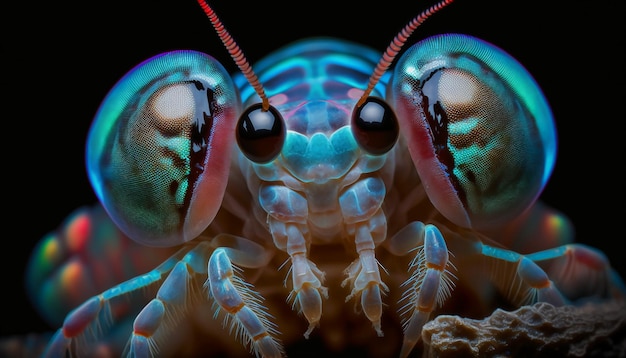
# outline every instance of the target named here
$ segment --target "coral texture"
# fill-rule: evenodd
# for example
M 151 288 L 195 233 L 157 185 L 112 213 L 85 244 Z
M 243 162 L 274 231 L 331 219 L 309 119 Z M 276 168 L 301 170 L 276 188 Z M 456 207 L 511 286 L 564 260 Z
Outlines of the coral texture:
M 424 342 L 424 357 L 605 357 L 626 357 L 626 301 L 611 301 L 603 303 L 591 303 L 576 307 L 572 306 L 556 307 L 546 303 L 538 303 L 520 308 L 514 311 L 496 310 L 488 317 L 482 320 L 468 319 L 450 315 L 442 315 L 425 325 L 422 334 Z

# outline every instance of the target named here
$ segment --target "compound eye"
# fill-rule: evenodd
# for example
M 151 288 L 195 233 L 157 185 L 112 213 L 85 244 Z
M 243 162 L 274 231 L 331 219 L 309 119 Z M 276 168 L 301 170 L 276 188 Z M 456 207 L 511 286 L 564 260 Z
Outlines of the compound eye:
M 88 174 L 94 190 L 110 217 L 123 232 L 132 239 L 145 245 L 163 247 L 179 245 L 195 238 L 211 223 L 220 208 L 228 177 L 235 121 L 242 105 L 230 76 L 221 64 L 208 55 L 193 51 L 175 51 L 156 56 L 140 64 L 126 74 L 109 92 L 100 107 L 90 130 L 86 151 Z
M 382 155 L 389 151 L 396 143 L 399 133 L 397 117 L 392 109 L 384 100 L 376 97 L 368 97 L 362 105 L 355 107 L 352 116 L 352 130 L 356 141 L 363 150 L 372 155 Z
M 285 140 L 285 127 L 283 118 L 279 111 L 271 105 L 268 110 L 263 110 L 261 102 L 248 107 L 241 116 L 237 125 L 236 136 L 237 142 L 241 151 L 247 158 L 256 163 L 261 164 L 267 163 L 276 158 L 281 151 Z
M 505 225 L 522 214 L 535 202 L 551 174 L 555 161 L 557 137 L 552 113 L 547 101 L 536 81 L 520 63 L 497 46 L 467 35 L 447 34 L 425 39 L 407 50 L 397 63 L 389 89 L 390 101 L 401 120 L 400 124 L 416 169 L 430 200 L 440 213 L 459 226 L 481 229 L 493 229 Z

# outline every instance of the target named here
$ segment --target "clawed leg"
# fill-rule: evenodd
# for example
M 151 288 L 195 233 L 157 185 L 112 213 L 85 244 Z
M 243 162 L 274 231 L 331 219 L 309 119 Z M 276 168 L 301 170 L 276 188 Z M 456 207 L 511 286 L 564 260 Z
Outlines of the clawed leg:
M 504 294 L 508 301 L 519 307 L 525 305 L 537 302 L 546 302 L 558 306 L 566 304 L 567 300 L 562 294 L 546 272 L 534 261 L 530 257 L 508 250 L 481 244 L 481 252 L 487 264 L 486 272 L 490 277 L 495 286 Z
M 214 299 L 217 310 L 216 315 L 222 310 L 226 313 L 226 322 L 231 321 L 231 332 L 234 331 L 245 344 L 250 346 L 251 350 L 256 356 L 269 357 L 280 357 L 284 355 L 283 347 L 275 337 L 278 333 L 275 324 L 270 321 L 270 317 L 262 303 L 262 298 L 257 292 L 253 291 L 251 285 L 243 281 L 240 277 L 236 275 L 237 267 L 232 264 L 230 260 L 243 264 L 255 259 L 254 251 L 249 252 L 234 251 L 227 248 L 217 248 L 209 259 L 208 270 L 209 274 L 205 285 L 209 287 L 210 293 Z
M 260 267 L 266 265 L 271 256 L 262 247 L 248 240 L 228 235 L 221 235 L 208 241 L 202 241 L 192 248 L 183 249 L 153 271 L 125 282 L 92 298 L 69 314 L 63 326 L 53 338 L 45 355 L 53 357 L 66 356 L 65 351 L 94 353 L 84 348 L 97 339 L 112 325 L 129 313 L 125 306 L 133 295 L 143 292 L 148 287 L 158 287 L 155 298 L 142 308 L 134 321 L 132 333 L 123 355 L 138 357 L 152 357 L 163 353 L 164 344 L 169 344 L 181 320 L 186 319 L 196 305 L 206 303 L 208 297 L 213 299 L 216 317 L 219 311 L 224 311 L 227 320 L 244 344 L 249 344 L 251 351 L 264 357 L 281 357 L 284 349 L 274 337 L 277 333 L 262 305 L 260 296 L 234 272 L 238 270 L 235 264 L 245 267 Z M 204 291 L 202 284 L 208 288 L 209 294 Z
M 626 295 L 626 289 L 623 281 L 610 266 L 607 259 L 600 251 L 584 245 L 576 244 L 569 244 L 527 255 L 485 244 L 479 240 L 452 235 L 448 240 L 453 240 L 456 252 L 475 264 L 484 263 L 484 272 L 491 281 L 509 301 L 518 307 L 540 301 L 550 303 L 556 306 L 594 299 L 623 299 Z M 453 289 L 455 276 L 449 271 L 455 267 L 449 262 L 447 244 L 437 227 L 419 222 L 412 222 L 384 243 L 388 250 L 395 255 L 402 256 L 408 253 L 415 253 L 409 268 L 411 276 L 404 284 L 408 288 L 402 299 L 404 303 L 400 311 L 404 319 L 404 339 L 400 355 L 406 358 L 421 337 L 421 331 L 424 325 L 431 317 L 431 312 L 442 305 Z
M 395 235 L 388 243 L 388 247 L 391 252 L 399 256 L 414 251 L 415 255 L 409 267 L 411 277 L 402 285 L 408 287 L 402 298 L 403 305 L 399 311 L 403 318 L 404 337 L 400 357 L 407 357 L 421 337 L 421 332 L 424 324 L 430 320 L 432 311 L 442 304 L 449 296 L 454 286 L 453 281 L 455 277 L 450 270 L 455 268 L 449 260 L 447 246 L 441 233 L 434 225 L 425 225 L 420 222 L 413 222 Z
M 230 328 L 245 345 L 258 356 L 269 357 L 281 357 L 283 353 L 282 345 L 273 337 L 278 334 L 262 304 L 262 299 L 258 293 L 235 272 L 239 270 L 233 263 L 244 267 L 257 268 L 266 265 L 270 258 L 262 246 L 245 239 L 229 235 L 220 235 L 208 241 L 201 242 L 178 262 L 159 290 L 156 297 L 148 304 L 136 318 L 129 351 L 131 356 L 151 357 L 157 355 L 159 342 L 165 341 L 179 320 L 183 319 L 197 300 L 207 299 L 205 294 L 196 286 L 200 278 L 207 277 L 203 287 L 208 288 L 209 296 L 214 301 L 215 317 L 222 311 L 226 314 L 224 325 L 230 322 Z
M 606 256 L 600 250 L 581 244 L 569 244 L 527 255 L 526 257 L 541 266 L 563 294 L 570 300 L 607 299 L 622 299 L 626 298 L 626 287 L 620 277 L 611 266 Z
M 182 249 L 149 273 L 136 277 L 118 285 L 86 301 L 68 314 L 62 326 L 54 335 L 47 347 L 44 356 L 49 357 L 65 357 L 67 351 L 80 353 L 93 354 L 94 342 L 107 332 L 113 325 L 123 321 L 130 312 L 129 306 L 134 300 L 145 301 L 144 294 L 149 287 L 156 287 L 161 284 L 176 264 L 186 253 L 188 249 Z
M 349 284 L 352 288 L 351 293 L 347 296 L 346 302 L 354 298 L 359 299 L 361 307 L 365 315 L 372 323 L 373 327 L 379 336 L 384 336 L 381 328 L 382 306 L 382 294 L 388 291 L 388 287 L 383 282 L 380 275 L 379 264 L 375 256 L 375 244 L 372 235 L 372 230 L 367 223 L 360 223 L 355 226 L 355 237 L 356 249 L 359 256 L 345 271 L 347 278 L 343 281 L 342 286 Z
M 308 259 L 308 248 L 309 244 L 303 235 L 304 228 L 297 224 L 290 223 L 286 224 L 274 219 L 269 219 L 270 225 L 275 244 L 278 248 L 288 253 L 291 261 L 291 267 L 290 272 L 292 280 L 292 290 L 288 298 L 288 300 L 293 302 L 294 308 L 299 310 L 307 320 L 309 325 L 303 337 L 308 338 L 314 328 L 318 326 L 322 313 L 322 298 L 328 298 L 327 288 L 322 285 L 324 278 L 324 274 L 313 262 Z
M 565 304 L 575 303 L 579 300 L 583 301 L 603 299 L 622 298 L 626 297 L 626 291 L 623 281 L 611 267 L 605 255 L 593 248 L 579 244 L 570 244 L 526 255 L 522 255 L 506 250 L 483 245 L 482 253 L 492 265 L 489 269 L 493 281 L 506 296 L 509 300 L 519 306 L 539 301 L 550 303 L 557 306 Z

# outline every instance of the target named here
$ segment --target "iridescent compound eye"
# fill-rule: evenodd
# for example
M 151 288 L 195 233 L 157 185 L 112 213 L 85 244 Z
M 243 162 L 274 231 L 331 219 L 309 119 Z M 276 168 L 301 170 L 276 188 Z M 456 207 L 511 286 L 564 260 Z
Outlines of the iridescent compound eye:
M 531 75 L 513 58 L 495 46 L 469 36 L 448 34 L 427 39 L 409 49 L 398 62 L 389 91 L 403 130 L 407 137 L 412 158 L 433 205 L 450 220 L 461 226 L 480 228 L 492 227 L 517 216 L 534 202 L 542 190 L 552 171 L 556 153 L 556 135 L 552 114 L 543 94 Z
M 240 108 L 240 101 L 229 75 L 217 61 L 207 55 L 191 51 L 178 51 L 159 55 L 142 63 L 123 77 L 110 92 L 101 105 L 91 128 L 87 144 L 87 164 L 89 176 L 97 196 L 115 223 L 131 238 L 146 245 L 159 246 L 172 246 L 195 238 L 212 221 L 220 206 L 227 180 L 235 119 Z
M 375 97 L 369 97 L 359 106 L 355 107 L 352 116 L 352 130 L 356 141 L 363 150 L 372 155 L 380 155 L 386 153 L 393 147 L 397 140 L 399 133 L 398 121 L 395 114 L 388 104 L 382 99 Z
M 281 152 L 285 139 L 286 134 L 284 121 L 279 111 L 274 106 L 269 106 L 269 110 L 263 110 L 261 102 L 251 106 L 242 114 L 237 125 L 236 134 L 237 142 L 242 152 L 247 158 L 256 163 L 261 164 L 266 163 L 272 160 Z

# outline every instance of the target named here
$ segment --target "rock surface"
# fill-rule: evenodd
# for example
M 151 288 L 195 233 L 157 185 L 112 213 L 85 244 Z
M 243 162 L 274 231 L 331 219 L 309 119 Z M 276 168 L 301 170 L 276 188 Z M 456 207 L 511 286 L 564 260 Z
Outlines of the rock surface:
M 626 357 L 626 301 L 612 301 L 600 304 L 588 304 L 578 307 L 570 306 L 556 307 L 546 303 L 540 303 L 522 307 L 514 311 L 496 310 L 488 317 L 481 320 L 469 319 L 451 315 L 442 315 L 425 325 L 422 334 L 424 345 L 423 357 L 603 357 Z

